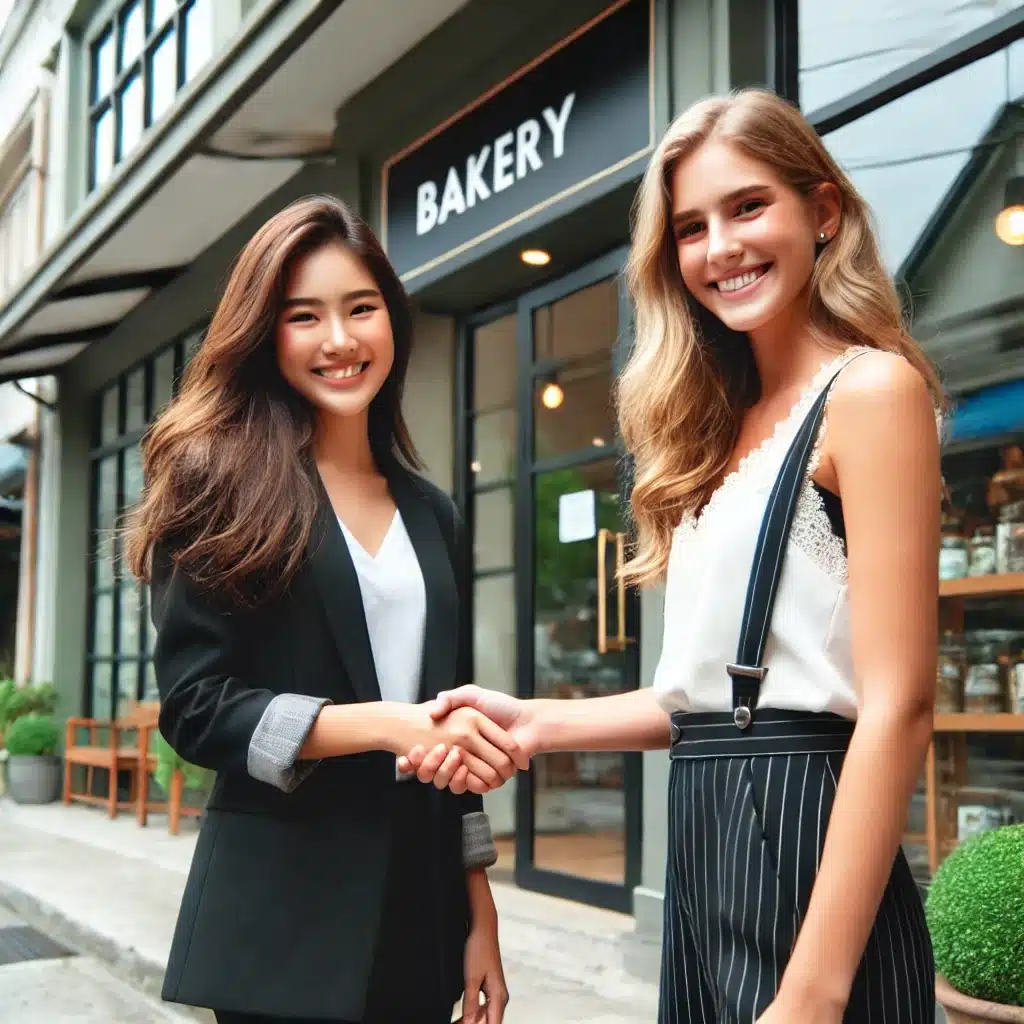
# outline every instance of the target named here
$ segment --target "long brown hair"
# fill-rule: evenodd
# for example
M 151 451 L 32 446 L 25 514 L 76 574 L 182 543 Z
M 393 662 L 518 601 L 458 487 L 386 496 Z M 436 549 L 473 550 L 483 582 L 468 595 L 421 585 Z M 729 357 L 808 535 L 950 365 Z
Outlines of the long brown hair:
M 370 228 L 341 201 L 325 194 L 298 199 L 263 225 L 239 254 L 204 339 L 186 371 L 179 393 L 145 436 L 142 448 L 146 484 L 141 501 L 126 519 L 126 554 L 129 567 L 140 580 L 150 581 L 154 547 L 164 541 L 172 544 L 174 561 L 194 580 L 247 603 L 283 588 L 303 560 L 319 508 L 320 491 L 313 451 L 314 409 L 283 380 L 276 360 L 275 333 L 289 272 L 298 259 L 329 243 L 342 242 L 364 262 L 381 292 L 389 315 L 394 341 L 394 362 L 389 376 L 369 407 L 369 441 L 377 466 L 385 473 L 398 462 L 416 469 L 420 464 L 400 409 L 412 338 L 412 318 L 407 293 Z
M 650 161 L 635 205 L 633 239 L 626 274 L 636 313 L 636 343 L 617 386 L 618 415 L 624 442 L 636 462 L 631 501 L 638 546 L 624 573 L 635 584 L 660 580 L 666 570 L 673 532 L 683 515 L 695 513 L 707 502 L 729 463 L 744 413 L 760 395 L 760 383 L 747 335 L 733 332 L 691 296 L 682 281 L 671 223 L 673 174 L 678 164 L 711 138 L 725 140 L 741 152 L 773 168 L 782 181 L 806 197 L 822 183 L 832 183 L 841 194 L 841 218 L 837 233 L 820 251 L 810 280 L 810 324 L 817 338 L 828 347 L 864 345 L 901 354 L 923 375 L 940 410 L 946 403 L 935 370 L 907 332 L 901 304 L 878 251 L 868 207 L 799 110 L 767 90 L 746 88 L 726 97 L 714 97 L 695 103 L 671 125 Z

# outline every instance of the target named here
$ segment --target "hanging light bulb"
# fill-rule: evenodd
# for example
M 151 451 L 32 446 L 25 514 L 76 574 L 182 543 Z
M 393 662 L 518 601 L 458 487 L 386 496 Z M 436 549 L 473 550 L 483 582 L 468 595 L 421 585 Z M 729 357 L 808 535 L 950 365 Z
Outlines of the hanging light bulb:
M 562 388 L 555 379 L 551 379 L 545 386 L 541 394 L 541 401 L 546 408 L 553 410 L 561 406 L 564 400 L 564 392 Z
M 1024 176 L 1015 176 L 1007 181 L 1005 192 L 1005 200 L 1003 208 L 997 216 L 995 222 L 996 233 L 1000 240 L 1009 245 L 1018 246 L 1024 245 Z

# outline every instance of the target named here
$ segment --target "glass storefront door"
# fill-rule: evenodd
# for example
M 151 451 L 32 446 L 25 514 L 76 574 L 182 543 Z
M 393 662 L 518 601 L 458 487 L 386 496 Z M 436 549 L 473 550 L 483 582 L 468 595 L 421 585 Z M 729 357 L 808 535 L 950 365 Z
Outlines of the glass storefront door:
M 572 699 L 618 693 L 638 686 L 637 600 L 634 593 L 618 586 L 614 570 L 623 557 L 626 534 L 622 457 L 615 426 L 612 388 L 631 336 L 620 273 L 625 253 L 619 250 L 492 313 L 469 329 L 464 381 L 473 398 L 465 420 L 469 458 L 465 495 L 474 538 L 474 668 L 478 683 L 529 697 Z M 531 771 L 486 799 L 503 860 L 522 886 L 627 911 L 640 869 L 640 756 L 615 753 L 558 753 L 536 757 Z

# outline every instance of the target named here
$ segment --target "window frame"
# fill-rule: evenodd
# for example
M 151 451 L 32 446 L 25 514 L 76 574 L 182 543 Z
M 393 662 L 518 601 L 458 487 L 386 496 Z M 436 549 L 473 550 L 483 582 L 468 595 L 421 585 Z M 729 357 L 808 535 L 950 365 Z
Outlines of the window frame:
M 157 362 L 173 351 L 172 397 L 177 394 L 184 369 L 205 334 L 209 322 L 206 317 L 190 326 L 163 346 L 125 368 L 95 392 L 90 402 L 89 509 L 84 705 L 86 716 L 115 721 L 122 693 L 127 700 L 142 701 L 146 695 L 146 678 L 153 651 L 147 647 L 147 638 L 153 635 L 146 625 L 149 609 L 148 586 L 134 580 L 123 563 L 123 544 L 115 529 L 124 524 L 126 466 L 129 451 L 138 450 L 145 433 L 154 418 L 154 405 L 158 397 L 155 385 Z M 108 459 L 115 459 L 114 535 L 104 540 L 101 534 L 100 511 L 101 468 Z M 121 649 L 123 593 L 127 589 L 138 593 L 137 649 L 126 653 Z M 128 382 L 140 369 L 143 376 L 143 427 L 127 429 Z M 95 649 L 98 605 L 110 597 L 110 652 L 97 653 Z M 105 398 L 115 388 L 116 397 L 115 436 L 103 441 L 103 417 Z M 109 704 L 99 708 L 96 690 L 97 665 L 110 668 Z M 110 551 L 111 571 L 110 580 L 100 583 L 98 576 L 101 554 Z M 132 684 L 122 689 L 122 677 Z
M 215 0 L 169 0 L 174 6 L 174 14 L 157 24 L 153 13 L 159 0 L 113 0 L 103 6 L 91 23 L 82 41 L 82 58 L 84 66 L 83 115 L 85 146 L 85 192 L 90 195 L 105 185 L 130 155 L 136 151 L 150 128 L 164 119 L 188 84 L 188 42 L 186 29 L 190 15 L 201 4 L 210 3 L 211 33 L 215 14 Z M 175 75 L 172 99 L 157 116 L 153 117 L 153 56 L 173 33 Z M 128 150 L 123 149 L 123 97 L 129 82 L 137 76 L 141 83 L 142 119 L 139 134 Z M 131 60 L 119 67 L 127 11 L 141 6 L 143 14 L 143 42 Z M 98 181 L 96 130 L 101 118 L 109 112 L 113 118 L 109 172 Z M 98 73 L 99 50 L 109 38 L 112 49 L 113 76 L 105 92 L 98 92 Z

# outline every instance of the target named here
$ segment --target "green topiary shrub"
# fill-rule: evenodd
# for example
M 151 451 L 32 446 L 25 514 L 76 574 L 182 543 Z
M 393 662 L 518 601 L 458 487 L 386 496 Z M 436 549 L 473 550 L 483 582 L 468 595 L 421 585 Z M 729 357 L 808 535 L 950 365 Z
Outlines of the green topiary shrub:
M 962 994 L 1010 1006 L 1024 1006 L 1024 830 L 1023 824 L 1002 827 L 975 837 L 963 843 L 942 864 L 932 880 L 927 900 L 927 920 L 934 948 L 936 969 Z
M 51 716 L 35 712 L 31 712 L 20 717 L 12 723 L 6 734 L 5 743 L 10 756 L 48 756 L 55 754 L 59 740 L 59 728 Z

